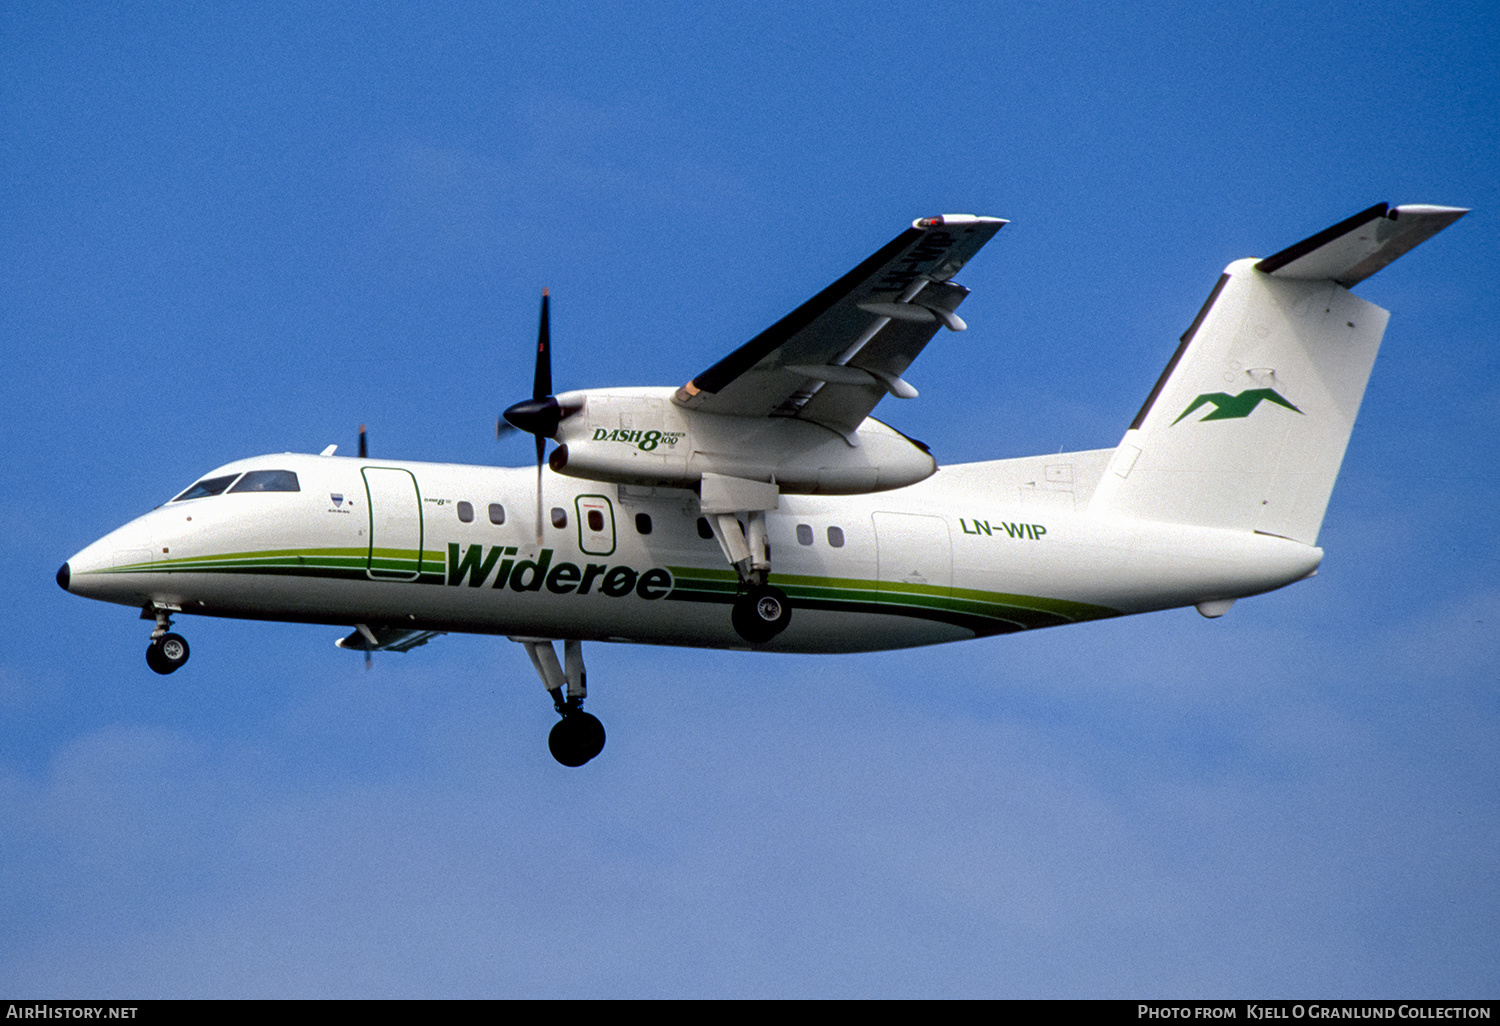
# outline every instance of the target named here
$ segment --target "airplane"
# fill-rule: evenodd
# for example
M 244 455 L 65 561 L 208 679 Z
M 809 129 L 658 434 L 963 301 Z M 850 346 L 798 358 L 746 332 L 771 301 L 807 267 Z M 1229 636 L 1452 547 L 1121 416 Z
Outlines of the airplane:
M 160 675 L 177 671 L 190 654 L 172 619 L 186 614 L 337 625 L 353 630 L 335 644 L 355 651 L 407 651 L 449 631 L 502 635 L 523 645 L 558 714 L 548 747 L 563 766 L 583 766 L 604 748 L 604 726 L 585 709 L 584 641 L 805 653 L 888 651 L 1186 606 L 1215 619 L 1237 602 L 1314 576 L 1324 555 L 1316 540 L 1389 313 L 1351 294 L 1350 288 L 1468 212 L 1464 208 L 1380 203 L 1267 258 L 1236 260 L 1224 270 L 1117 447 L 939 467 L 928 447 L 869 415 L 883 397 L 917 398 L 903 374 L 937 332 L 967 330 L 956 311 L 969 291 L 952 279 L 1007 221 L 969 214 L 921 218 L 834 283 L 679 388 L 601 388 L 553 393 L 548 293 L 543 291 L 532 397 L 508 407 L 500 424 L 535 436 L 536 470 L 387 460 L 360 456 L 276 454 L 230 462 L 69 558 L 56 574 L 64 591 L 138 608 L 153 625 L 146 663 Z

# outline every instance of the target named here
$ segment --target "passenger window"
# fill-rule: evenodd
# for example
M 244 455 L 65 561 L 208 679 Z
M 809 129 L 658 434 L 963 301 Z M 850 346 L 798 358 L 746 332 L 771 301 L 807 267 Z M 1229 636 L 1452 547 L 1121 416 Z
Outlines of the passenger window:
M 711 540 L 715 537 L 712 528 L 705 517 L 699 517 L 696 526 L 699 537 L 705 540 Z
M 830 546 L 836 548 L 843 547 L 845 540 L 844 533 L 841 528 L 834 526 L 830 526 L 827 530 L 827 539 Z
M 223 492 L 238 475 L 232 474 L 199 481 L 171 501 L 184 501 L 204 497 L 217 495 Z
M 284 470 L 259 470 L 248 472 L 228 490 L 232 493 L 247 492 L 295 492 L 300 491 L 297 475 L 293 472 Z
M 587 524 L 590 531 L 598 532 L 604 530 L 604 518 L 602 512 L 597 509 L 589 509 L 587 512 Z
M 505 522 L 505 511 L 503 505 L 497 503 L 493 503 L 488 505 L 488 513 L 490 522 L 495 525 L 503 525 Z
M 813 544 L 813 531 L 809 524 L 799 524 L 796 528 L 796 534 L 798 542 L 805 546 L 809 546 Z
M 458 519 L 464 523 L 471 523 L 474 519 L 474 512 L 472 504 L 467 501 L 459 501 L 457 504 L 457 511 Z
M 637 513 L 635 516 L 635 525 L 639 534 L 643 535 L 647 535 L 651 534 L 653 527 L 652 520 L 649 514 L 645 513 Z
M 563 529 L 567 527 L 568 521 L 566 511 L 560 507 L 553 507 L 551 510 L 551 522 L 554 528 Z M 601 528 L 602 526 L 602 516 L 601 518 Z

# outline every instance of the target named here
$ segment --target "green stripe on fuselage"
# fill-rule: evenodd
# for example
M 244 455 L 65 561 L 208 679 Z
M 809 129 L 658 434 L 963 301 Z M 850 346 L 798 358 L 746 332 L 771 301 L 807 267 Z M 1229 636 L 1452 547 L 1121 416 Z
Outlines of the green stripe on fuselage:
M 796 608 L 916 617 L 949 623 L 985 635 L 1120 616 L 1116 609 L 1068 600 L 925 584 L 793 574 L 771 574 L 770 582 L 783 589 Z M 102 569 L 98 573 L 216 573 L 314 577 L 348 580 L 371 580 L 366 571 L 412 574 L 411 583 L 449 584 L 445 553 L 413 550 L 376 548 L 373 561 L 367 548 L 310 548 L 237 552 L 171 558 Z M 729 569 L 670 565 L 674 588 L 665 598 L 682 601 L 730 604 L 739 592 L 738 574 Z
M 773 573 L 769 581 L 784 590 L 795 607 L 918 617 L 953 623 L 984 635 L 1120 616 L 1113 608 L 1068 600 L 923 584 Z M 668 599 L 730 602 L 739 589 L 735 572 L 691 567 L 668 567 L 674 576 L 674 588 Z
M 315 576 L 348 577 L 351 571 L 361 576 L 367 568 L 411 574 L 420 573 L 424 582 L 430 574 L 441 578 L 445 568 L 444 555 L 440 552 L 376 548 L 373 562 L 368 548 L 333 548 L 329 549 L 289 549 L 223 553 L 162 559 L 102 569 L 100 573 L 240 573 L 297 574 Z

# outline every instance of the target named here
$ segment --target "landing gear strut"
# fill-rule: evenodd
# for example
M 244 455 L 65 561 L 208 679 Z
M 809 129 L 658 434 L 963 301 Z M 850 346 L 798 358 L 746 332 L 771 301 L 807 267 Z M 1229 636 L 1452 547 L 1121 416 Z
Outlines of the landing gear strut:
M 586 696 L 586 674 L 579 640 L 564 640 L 564 664 L 559 663 L 553 643 L 548 639 L 512 638 L 525 647 L 561 718 L 548 735 L 549 749 L 556 760 L 566 767 L 580 767 L 602 752 L 606 738 L 604 727 L 596 717 L 583 711 L 583 703 Z
M 182 636 L 168 631 L 171 626 L 171 610 L 165 606 L 151 605 L 142 610 L 142 619 L 155 619 L 157 625 L 151 636 L 152 640 L 146 652 L 146 662 L 154 672 L 164 675 L 173 673 L 187 662 L 190 652 L 188 644 Z
M 765 517 L 767 511 L 777 508 L 779 489 L 775 484 L 704 473 L 700 486 L 700 507 L 727 559 L 735 568 L 739 581 L 738 594 L 731 608 L 731 624 L 740 637 L 752 644 L 764 644 L 784 630 L 790 622 L 792 609 L 786 594 L 777 587 L 769 585 L 770 559 Z

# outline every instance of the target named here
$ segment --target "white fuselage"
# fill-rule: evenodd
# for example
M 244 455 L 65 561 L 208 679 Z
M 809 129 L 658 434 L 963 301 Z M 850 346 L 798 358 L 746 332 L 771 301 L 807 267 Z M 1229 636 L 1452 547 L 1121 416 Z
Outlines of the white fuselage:
M 747 649 L 728 616 L 738 580 L 715 539 L 700 534 L 698 498 L 689 490 L 599 483 L 544 473 L 542 544 L 536 541 L 535 470 L 286 454 L 237 461 L 209 476 L 272 468 L 296 473 L 299 490 L 228 493 L 166 503 L 92 544 L 69 560 L 67 590 L 100 600 L 214 616 L 567 639 Z M 1318 548 L 1263 534 L 1090 514 L 1088 502 L 1112 449 L 945 467 L 921 483 L 890 491 L 854 496 L 783 495 L 766 518 L 772 582 L 786 592 L 795 610 L 789 628 L 759 649 L 789 652 L 846 652 L 899 648 L 1241 597 L 1285 586 L 1312 573 L 1323 556 Z

